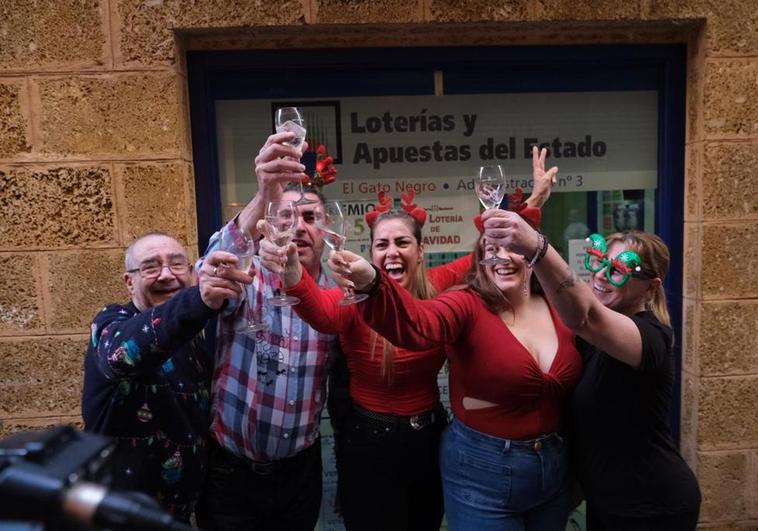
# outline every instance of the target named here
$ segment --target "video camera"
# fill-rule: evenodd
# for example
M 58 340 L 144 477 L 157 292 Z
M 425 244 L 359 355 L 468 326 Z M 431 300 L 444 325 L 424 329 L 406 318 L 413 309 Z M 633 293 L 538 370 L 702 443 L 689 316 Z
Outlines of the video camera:
M 191 527 L 175 520 L 170 514 L 161 509 L 153 499 L 141 493 L 110 491 L 107 487 L 111 481 L 108 462 L 114 447 L 109 438 L 76 430 L 66 425 L 47 430 L 15 433 L 0 442 L 0 529 L 11 531 L 69 531 L 89 529 L 169 530 L 188 531 Z

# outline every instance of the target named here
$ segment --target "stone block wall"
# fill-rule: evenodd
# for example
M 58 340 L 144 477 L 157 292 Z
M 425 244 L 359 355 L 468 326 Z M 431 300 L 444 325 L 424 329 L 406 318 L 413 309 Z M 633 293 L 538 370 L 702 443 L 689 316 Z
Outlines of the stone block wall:
M 758 448 L 756 404 L 758 332 L 758 287 L 749 277 L 758 272 L 758 194 L 758 91 L 758 33 L 747 28 L 757 27 L 758 15 L 749 2 L 681 2 L 650 3 L 650 14 L 655 16 L 702 17 L 706 23 L 692 46 L 688 66 L 688 124 L 686 145 L 684 319 L 683 342 L 682 449 L 696 469 L 703 494 L 701 525 L 702 529 L 735 530 L 758 529 Z
M 701 526 L 710 530 L 758 529 L 758 285 L 754 280 L 758 271 L 758 10 L 747 0 L 637 0 L 594 2 L 587 0 L 414 0 L 285 0 L 279 3 L 171 0 L 6 0 L 0 3 L 0 265 L 5 273 L 0 276 L 0 436 L 18 429 L 78 421 L 82 358 L 90 318 L 103 304 L 128 298 L 121 279 L 123 251 L 133 237 L 147 230 L 165 230 L 193 247 L 197 234 L 185 62 L 187 48 L 286 48 L 344 46 L 486 45 L 686 42 L 689 48 L 688 65 L 685 200 L 685 247 L 682 414 L 682 450 L 699 475 L 704 496 Z
M 107 0 L 80 0 L 42 1 L 10 0 L 0 3 L 0 262 L 4 269 L 0 289 L 0 433 L 66 422 L 81 424 L 79 404 L 82 384 L 82 363 L 90 319 L 105 303 L 129 300 L 122 277 L 124 249 L 134 237 L 149 230 L 164 230 L 191 246 L 191 255 L 195 255 L 196 228 L 185 75 L 173 60 L 155 61 L 156 50 L 168 47 L 172 58 L 175 45 L 172 21 L 183 9 L 179 2 L 164 20 L 133 18 L 134 10 L 151 2 L 118 3 Z M 142 55 L 142 64 L 129 59 L 142 44 L 152 53 Z M 132 30 L 144 31 L 153 40 L 145 44 Z M 160 31 L 152 31 L 148 25 L 160 23 Z

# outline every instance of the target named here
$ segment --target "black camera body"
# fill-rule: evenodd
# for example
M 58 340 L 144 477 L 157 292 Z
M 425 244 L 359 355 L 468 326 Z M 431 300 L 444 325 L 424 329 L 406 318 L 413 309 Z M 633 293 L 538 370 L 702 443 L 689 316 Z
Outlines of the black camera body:
M 11 531 L 75 531 L 87 529 L 171 530 L 184 531 L 191 529 L 160 508 L 155 500 L 139 492 L 111 492 L 107 488 L 111 483 L 109 460 L 114 448 L 110 438 L 77 430 L 68 426 L 60 426 L 48 430 L 16 433 L 0 442 L 0 529 Z
M 62 513 L 61 495 L 80 480 L 106 485 L 110 485 L 110 476 L 106 464 L 114 446 L 108 438 L 88 433 L 79 432 L 68 426 L 60 426 L 48 430 L 15 433 L 0 442 L 0 519 L 7 521 L 30 522 L 22 525 L 37 526 L 41 523 L 47 530 L 62 529 Z

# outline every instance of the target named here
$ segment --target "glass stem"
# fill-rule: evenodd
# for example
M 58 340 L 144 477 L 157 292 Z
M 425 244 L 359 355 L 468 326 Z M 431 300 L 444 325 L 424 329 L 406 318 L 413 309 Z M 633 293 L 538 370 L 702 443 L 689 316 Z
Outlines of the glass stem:
M 255 308 L 252 302 L 251 298 L 247 297 L 246 303 L 249 313 L 249 318 L 247 319 L 248 325 L 257 323 L 257 320 L 255 314 Z
M 277 289 L 277 298 L 283 300 L 286 298 L 285 294 L 283 290 L 284 288 L 284 284 L 283 273 L 280 273 L 279 276 L 280 281 L 280 285 Z
M 349 299 L 353 297 L 353 289 L 348 286 L 344 286 L 346 287 L 342 287 L 343 295 L 343 299 Z M 342 245 L 339 245 L 335 247 L 335 252 L 337 253 L 341 253 L 342 249 Z

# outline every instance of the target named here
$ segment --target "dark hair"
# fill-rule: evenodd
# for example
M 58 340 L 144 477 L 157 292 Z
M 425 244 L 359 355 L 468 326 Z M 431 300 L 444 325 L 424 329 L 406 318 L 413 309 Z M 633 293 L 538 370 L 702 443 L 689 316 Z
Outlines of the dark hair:
M 326 204 L 326 199 L 322 193 L 321 189 L 313 186 L 303 185 L 303 193 L 310 193 L 314 194 L 318 196 L 322 204 Z M 294 182 L 290 182 L 285 186 L 285 191 L 289 191 L 300 192 L 300 188 L 298 183 Z

